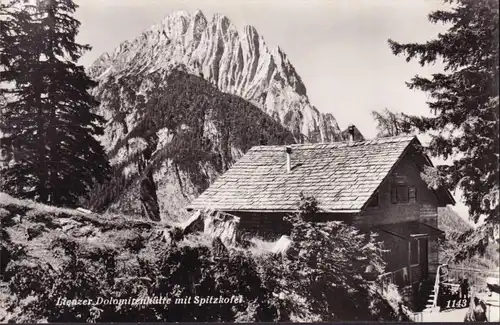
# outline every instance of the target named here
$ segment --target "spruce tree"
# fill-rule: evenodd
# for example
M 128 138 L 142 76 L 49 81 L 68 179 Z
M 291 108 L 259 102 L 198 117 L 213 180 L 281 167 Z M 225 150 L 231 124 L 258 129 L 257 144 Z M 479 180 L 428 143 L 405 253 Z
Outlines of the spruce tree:
M 95 137 L 103 133 L 103 118 L 93 113 L 92 109 L 99 104 L 90 94 L 88 90 L 97 85 L 86 74 L 83 67 L 75 64 L 83 53 L 91 48 L 87 45 L 81 45 L 75 42 L 80 23 L 72 16 L 78 6 L 71 0 L 38 0 L 36 5 L 23 5 L 9 6 L 10 17 L 6 21 L 14 27 L 4 37 L 18 46 L 8 46 L 5 52 L 7 59 L 1 62 L 6 74 L 2 73 L 2 81 L 10 83 L 10 87 L 3 87 L 2 91 L 8 98 L 3 119 L 2 128 L 11 138 L 15 154 L 15 165 L 2 172 L 4 180 L 2 190 L 21 197 L 61 206 L 74 206 L 80 198 L 84 196 L 95 182 L 101 182 L 106 179 L 110 169 L 104 150 Z
M 452 160 L 453 164 L 438 166 L 433 176 L 450 189 L 454 189 L 458 186 L 463 192 L 464 203 L 468 206 L 471 219 L 476 222 L 484 217 L 485 224 L 481 228 L 482 234 L 493 235 L 493 230 L 499 223 L 499 197 L 498 174 L 499 141 L 498 137 L 499 87 L 498 81 L 499 75 L 499 5 L 497 0 L 445 0 L 450 9 L 433 11 L 429 16 L 430 22 L 450 24 L 448 30 L 434 39 L 422 44 L 417 43 L 401 44 L 389 39 L 389 45 L 395 55 L 403 54 L 408 62 L 415 58 L 422 66 L 431 64 L 440 59 L 444 62 L 444 71 L 428 77 L 416 76 L 406 84 L 412 89 L 418 89 L 429 93 L 431 99 L 428 104 L 433 114 L 431 117 L 408 116 L 410 125 L 420 131 L 428 133 L 432 136 L 429 146 L 430 154 Z M 486 236 L 475 242 L 476 249 L 487 243 Z

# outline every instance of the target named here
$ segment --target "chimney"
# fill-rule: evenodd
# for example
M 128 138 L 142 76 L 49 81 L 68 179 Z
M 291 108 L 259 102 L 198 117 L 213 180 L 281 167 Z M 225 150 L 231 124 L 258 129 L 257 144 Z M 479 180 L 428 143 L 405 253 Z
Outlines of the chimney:
M 291 170 L 291 158 L 292 148 L 290 146 L 286 146 L 286 150 L 287 160 L 286 164 L 287 170 L 287 172 L 290 172 Z
M 351 123 L 348 127 L 348 139 L 349 143 L 355 142 L 354 141 L 355 126 L 352 124 Z

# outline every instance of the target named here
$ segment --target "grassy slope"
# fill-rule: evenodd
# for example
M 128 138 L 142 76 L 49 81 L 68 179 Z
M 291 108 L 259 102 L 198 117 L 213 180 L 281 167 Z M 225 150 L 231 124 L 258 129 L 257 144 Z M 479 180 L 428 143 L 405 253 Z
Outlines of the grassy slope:
M 300 303 L 289 297 L 283 303 L 275 297 L 273 286 L 278 278 L 269 275 L 278 270 L 279 260 L 272 259 L 277 265 L 271 269 L 267 255 L 257 246 L 250 249 L 229 249 L 229 258 L 215 258 L 212 241 L 202 234 L 189 235 L 168 244 L 163 233 L 173 225 L 138 220 L 126 216 L 85 214 L 74 210 L 63 209 L 15 199 L 0 192 L 0 210 L 2 258 L 2 270 L 0 280 L 0 323 L 12 320 L 17 322 L 56 321 L 87 321 L 93 317 L 89 307 L 63 307 L 54 305 L 57 297 L 136 297 L 142 293 L 192 295 L 192 289 L 199 295 L 242 294 L 247 302 L 232 311 L 221 305 L 212 307 L 174 306 L 165 311 L 159 306 L 147 306 L 121 309 L 113 305 L 99 307 L 105 309 L 96 321 L 155 321 L 159 320 L 186 321 L 197 319 L 201 321 L 213 321 L 219 319 L 247 321 L 273 321 L 280 318 L 275 309 L 282 303 L 291 304 L 292 318 L 308 320 L 308 302 Z M 395 316 L 386 301 L 373 292 L 366 292 L 366 307 L 356 317 L 371 319 L 393 320 Z M 331 307 L 334 314 L 341 313 L 342 307 L 334 303 Z M 19 285 L 25 289 L 18 291 Z
M 91 215 L 72 210 L 53 207 L 13 198 L 6 194 L 0 192 L 0 234 L 2 254 L 1 259 L 2 268 L 0 282 L 0 322 L 4 322 L 13 316 L 22 321 L 21 309 L 17 308 L 8 312 L 5 309 L 12 295 L 8 289 L 7 281 L 10 276 L 8 267 L 14 262 L 20 262 L 28 266 L 35 267 L 41 265 L 57 270 L 69 257 L 57 245 L 58 241 L 72 241 L 83 251 L 90 253 L 98 253 L 102 250 L 111 250 L 119 253 L 118 258 L 129 268 L 138 267 L 138 257 L 152 255 L 155 246 L 162 245 L 163 231 L 168 225 L 139 220 L 113 215 Z M 28 303 L 29 298 L 19 304 Z M 86 254 L 82 253 L 81 257 L 85 259 Z
M 58 266 L 60 259 L 51 250 L 51 241 L 58 237 L 68 237 L 90 246 L 108 246 L 117 249 L 124 249 L 137 237 L 161 240 L 161 233 L 163 229 L 170 228 L 170 225 L 156 223 L 144 220 L 109 214 L 103 215 L 88 214 L 74 210 L 54 207 L 40 204 L 30 201 L 16 199 L 4 193 L 0 193 L 0 213 L 2 229 L 2 245 L 17 245 L 25 246 L 27 257 L 34 260 L 42 259 L 49 263 L 54 263 L 54 267 Z

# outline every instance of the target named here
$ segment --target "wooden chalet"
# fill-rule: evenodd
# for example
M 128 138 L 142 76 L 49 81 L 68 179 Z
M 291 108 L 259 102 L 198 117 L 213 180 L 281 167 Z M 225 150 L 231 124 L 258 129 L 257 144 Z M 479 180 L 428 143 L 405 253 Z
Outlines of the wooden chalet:
M 421 281 L 436 271 L 438 263 L 438 252 L 437 241 L 444 233 L 438 229 L 438 208 L 455 203 L 451 194 L 446 189 L 430 189 L 421 177 L 422 168 L 433 165 L 428 157 L 419 150 L 420 144 L 417 138 L 412 136 L 398 136 L 365 141 L 311 144 L 301 144 L 285 146 L 258 146 L 251 149 L 203 193 L 188 206 L 188 210 L 212 209 L 239 217 L 241 229 L 260 233 L 285 234 L 289 231 L 283 221 L 283 216 L 297 211 L 300 191 L 313 196 L 319 201 L 321 211 L 316 221 L 341 220 L 365 230 L 376 231 L 390 251 L 386 257 L 388 270 L 397 284 L 410 285 Z

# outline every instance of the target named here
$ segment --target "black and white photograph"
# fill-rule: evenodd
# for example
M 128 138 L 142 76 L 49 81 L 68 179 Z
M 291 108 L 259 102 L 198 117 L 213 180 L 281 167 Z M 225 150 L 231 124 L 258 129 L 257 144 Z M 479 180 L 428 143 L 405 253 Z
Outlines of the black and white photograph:
M 499 109 L 499 2 L 495 0 L 0 0 L 0 323 L 275 322 L 500 322 Z

